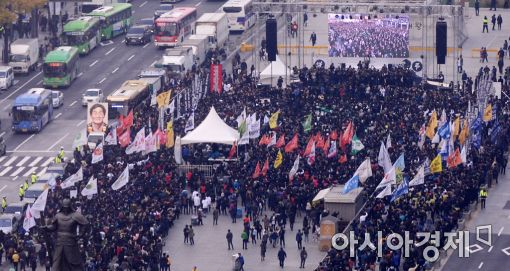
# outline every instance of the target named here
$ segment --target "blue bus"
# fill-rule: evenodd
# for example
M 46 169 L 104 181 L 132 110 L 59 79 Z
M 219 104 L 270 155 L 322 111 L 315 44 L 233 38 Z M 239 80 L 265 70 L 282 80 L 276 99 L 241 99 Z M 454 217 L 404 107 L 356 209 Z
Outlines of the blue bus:
M 40 88 L 32 88 L 27 92 L 20 95 L 16 98 L 12 107 L 12 115 L 13 119 L 12 124 L 12 128 L 14 132 L 38 132 L 42 130 L 44 126 L 51 121 L 53 114 L 53 107 L 51 90 Z

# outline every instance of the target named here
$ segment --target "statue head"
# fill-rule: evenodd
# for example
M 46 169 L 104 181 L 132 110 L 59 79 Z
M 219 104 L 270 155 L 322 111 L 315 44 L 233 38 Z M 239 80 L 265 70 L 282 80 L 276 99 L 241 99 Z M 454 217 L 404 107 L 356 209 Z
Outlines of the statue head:
M 64 212 L 69 213 L 72 211 L 71 204 L 71 200 L 67 198 L 64 198 L 62 202 L 62 206 L 61 210 Z

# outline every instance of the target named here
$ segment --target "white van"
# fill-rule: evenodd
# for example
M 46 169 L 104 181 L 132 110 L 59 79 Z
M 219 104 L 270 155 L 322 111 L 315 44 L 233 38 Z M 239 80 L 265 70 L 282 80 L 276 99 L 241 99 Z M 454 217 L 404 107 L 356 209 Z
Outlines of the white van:
M 2 90 L 6 90 L 13 85 L 14 79 L 14 77 L 13 68 L 9 66 L 0 66 L 0 89 Z

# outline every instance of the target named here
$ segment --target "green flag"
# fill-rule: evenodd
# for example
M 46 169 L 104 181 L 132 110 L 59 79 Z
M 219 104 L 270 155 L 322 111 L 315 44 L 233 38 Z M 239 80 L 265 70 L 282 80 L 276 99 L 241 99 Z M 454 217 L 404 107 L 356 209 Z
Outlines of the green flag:
M 364 149 L 364 146 L 357 136 L 358 135 L 354 135 L 352 139 L 351 145 L 352 143 L 351 153 L 352 155 L 356 155 L 357 153 L 363 149 Z
M 312 127 L 312 114 L 309 114 L 306 118 L 302 125 L 303 125 L 303 129 L 305 133 L 310 131 Z

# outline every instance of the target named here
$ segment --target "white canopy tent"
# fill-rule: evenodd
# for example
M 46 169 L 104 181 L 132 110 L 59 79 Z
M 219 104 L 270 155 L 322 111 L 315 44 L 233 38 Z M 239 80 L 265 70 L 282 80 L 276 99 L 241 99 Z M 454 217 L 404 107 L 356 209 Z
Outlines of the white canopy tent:
M 216 143 L 223 144 L 232 145 L 239 140 L 240 136 L 237 130 L 232 128 L 225 123 L 218 115 L 214 107 L 211 107 L 211 109 L 207 116 L 198 127 L 197 127 L 181 139 L 181 143 L 182 145 L 198 143 Z
M 281 60 L 277 54 L 276 56 L 276 61 L 270 62 L 270 63 L 260 74 L 259 82 L 260 84 L 271 85 L 271 78 L 272 80 L 272 85 L 275 86 L 277 85 L 278 79 L 281 75 L 284 81 L 284 85 L 285 87 L 285 82 L 287 82 L 291 75 L 291 70 L 287 68 L 283 62 Z

